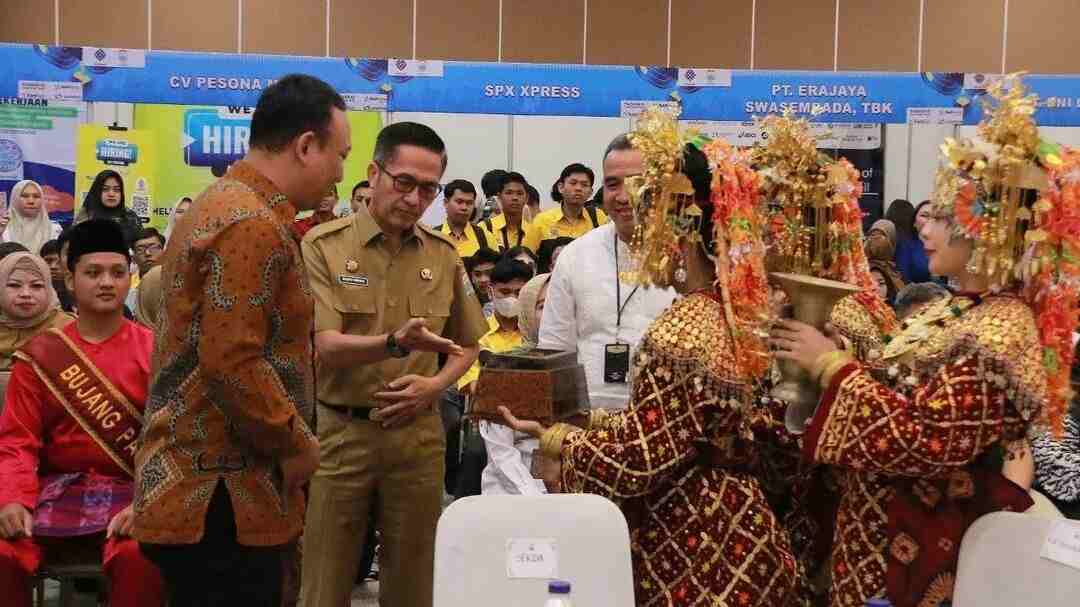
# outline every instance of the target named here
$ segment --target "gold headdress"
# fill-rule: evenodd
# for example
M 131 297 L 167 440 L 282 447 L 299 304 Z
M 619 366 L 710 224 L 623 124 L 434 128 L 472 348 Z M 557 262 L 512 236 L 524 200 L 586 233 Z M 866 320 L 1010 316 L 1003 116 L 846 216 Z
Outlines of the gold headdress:
M 699 242 L 698 228 L 702 217 L 702 210 L 694 198 L 694 189 L 690 180 L 682 171 L 685 145 L 689 142 L 688 134 L 679 130 L 676 117 L 670 116 L 655 108 L 650 108 L 639 117 L 636 127 L 629 135 L 630 142 L 643 156 L 643 174 L 627 180 L 626 186 L 637 221 L 633 244 L 637 265 L 634 275 L 636 281 L 645 285 L 665 285 L 672 267 L 680 263 L 680 244 L 685 240 Z
M 682 171 L 685 146 L 690 142 L 705 154 L 712 174 L 710 199 L 713 249 L 707 252 L 716 267 L 715 293 L 723 305 L 736 350 L 735 362 L 744 378 L 760 378 L 771 363 L 763 339 L 769 304 L 762 235 L 764 226 L 758 175 L 749 167 L 748 156 L 723 140 L 709 141 L 679 130 L 676 116 L 649 109 L 639 120 L 629 139 L 643 157 L 643 175 L 628 181 L 627 187 L 638 223 L 634 239 L 637 281 L 647 285 L 665 284 L 673 266 L 680 267 L 683 243 L 703 244 L 700 230 L 706 211 L 697 203 L 692 182 Z
M 806 119 L 796 119 L 789 113 L 767 116 L 760 121 L 766 135 L 766 143 L 752 149 L 752 162 L 763 181 L 763 193 L 770 205 L 770 248 L 769 259 L 770 270 L 808 275 L 845 282 L 865 288 L 875 288 L 863 251 L 861 227 L 862 214 L 857 202 L 863 190 L 858 171 L 845 159 L 835 160 L 817 150 L 817 142 Z
M 1072 337 L 1080 319 L 1077 305 L 1080 291 L 1080 152 L 1041 140 L 1034 118 L 1038 97 L 1029 94 L 1016 73 L 990 85 L 988 91 L 994 103 L 987 103 L 987 113 L 978 128 L 979 139 L 958 141 L 950 138 L 941 146 L 943 165 L 937 175 L 932 207 L 934 215 L 954 221 L 955 234 L 975 243 L 968 269 L 989 279 L 993 290 L 1019 287 L 1026 302 L 1032 307 L 1044 352 L 1043 360 L 1047 372 L 1049 401 L 1042 417 L 1056 433 L 1061 431 L 1062 419 L 1072 397 L 1069 376 L 1074 360 Z
M 770 270 L 838 281 L 859 287 L 861 291 L 854 295 L 884 332 L 895 326 L 895 315 L 879 295 L 864 251 L 862 229 L 862 213 L 859 202 L 863 187 L 858 172 L 845 158 L 835 160 L 817 149 L 817 140 L 807 119 L 797 119 L 789 112 L 782 115 L 771 115 L 759 121 L 766 136 L 766 143 L 752 148 L 752 162 L 763 182 L 762 191 L 769 204 L 769 250 L 767 261 Z
M 942 166 L 937 173 L 932 208 L 934 215 L 954 220 L 956 235 L 973 241 L 974 249 L 968 269 L 989 279 L 993 290 L 1000 290 L 1015 284 L 1021 277 L 1019 264 L 1025 248 L 1025 234 L 1032 220 L 1032 206 L 1036 192 L 1047 186 L 1046 173 L 1039 165 L 1041 143 L 1033 116 L 1038 98 L 1029 94 L 1015 73 L 990 85 L 987 91 L 996 104 L 987 104 L 987 114 L 978 127 L 978 139 L 962 140 L 947 138 L 941 147 Z

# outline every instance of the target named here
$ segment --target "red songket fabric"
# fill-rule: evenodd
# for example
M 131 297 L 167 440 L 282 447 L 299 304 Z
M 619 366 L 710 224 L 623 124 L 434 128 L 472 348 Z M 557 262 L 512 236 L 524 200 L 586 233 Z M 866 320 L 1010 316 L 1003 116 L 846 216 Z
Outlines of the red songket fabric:
M 831 605 L 856 607 L 873 597 L 886 596 L 898 607 L 932 607 L 951 600 L 960 542 L 968 526 L 982 514 L 1001 510 L 1024 511 L 1032 502 L 1026 491 L 1004 478 L 991 454 L 1023 436 L 1046 402 L 1046 381 L 1041 359 L 1041 347 L 1031 311 L 1022 301 L 1010 296 L 988 296 L 965 311 L 957 298 L 931 305 L 907 322 L 907 328 L 892 339 L 879 359 L 850 364 L 835 374 L 804 437 L 804 454 L 810 460 L 834 466 L 840 477 L 840 500 L 833 539 Z
M 78 423 L 40 380 L 30 364 L 20 360 L 15 363 L 7 390 L 0 425 L 0 504 L 19 503 L 34 512 L 34 536 L 72 537 L 103 532 L 113 516 L 132 502 L 133 480 Z M 75 321 L 62 330 L 140 412 L 144 407 L 147 395 L 153 336 L 148 329 L 126 320 L 119 331 L 107 340 L 96 345 L 80 337 Z M 20 562 L 29 572 L 37 568 L 40 551 L 18 550 Z M 105 557 L 106 565 L 116 551 L 117 542 L 107 542 Z M 22 539 L 15 546 L 30 542 Z
M 653 323 L 639 347 L 629 409 L 606 418 L 599 426 L 567 435 L 561 451 L 563 490 L 599 494 L 615 501 L 626 516 L 630 530 L 637 604 L 644 606 L 690 605 L 785 606 L 798 604 L 798 571 L 787 537 L 768 504 L 758 480 L 752 472 L 751 451 L 745 447 L 751 431 L 753 385 L 740 379 L 721 304 L 700 293 L 681 299 Z

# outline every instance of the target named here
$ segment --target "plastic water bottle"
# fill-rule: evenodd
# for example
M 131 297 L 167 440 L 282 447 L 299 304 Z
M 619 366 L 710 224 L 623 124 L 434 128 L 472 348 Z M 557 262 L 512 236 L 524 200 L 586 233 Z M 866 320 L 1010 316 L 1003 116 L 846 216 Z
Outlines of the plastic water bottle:
M 571 586 L 570 582 L 562 580 L 553 580 L 549 582 L 548 589 L 549 596 L 543 607 L 573 607 L 570 598 Z

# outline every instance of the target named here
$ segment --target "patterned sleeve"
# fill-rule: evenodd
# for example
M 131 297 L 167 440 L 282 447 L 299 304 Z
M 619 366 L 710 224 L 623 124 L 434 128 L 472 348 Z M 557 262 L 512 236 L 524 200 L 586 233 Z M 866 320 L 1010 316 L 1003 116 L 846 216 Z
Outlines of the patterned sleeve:
M 200 370 L 206 380 L 208 398 L 226 414 L 237 429 L 237 436 L 246 437 L 247 444 L 260 453 L 271 457 L 290 456 L 303 450 L 313 437 L 278 377 L 272 350 L 266 346 L 273 338 L 274 327 L 283 322 L 273 304 L 285 289 L 294 285 L 282 284 L 291 259 L 290 250 L 270 218 L 254 217 L 231 224 L 217 234 L 205 254 L 206 264 L 210 270 L 206 285 L 207 297 L 202 319 L 203 327 L 198 343 Z
M 1059 440 L 1045 433 L 1032 440 L 1032 447 L 1036 468 L 1036 477 L 1039 487 L 1050 496 L 1060 501 L 1073 503 L 1080 502 L 1080 422 L 1076 415 L 1065 417 L 1063 434 Z
M 614 498 L 624 498 L 648 494 L 656 485 L 663 484 L 669 474 L 698 455 L 693 441 L 703 436 L 705 408 L 718 407 L 725 399 L 711 386 L 707 386 L 698 375 L 682 370 L 674 370 L 664 361 L 658 358 L 641 367 L 629 409 L 611 416 L 597 429 L 571 433 L 562 447 L 563 490 L 570 492 L 587 492 Z
M 901 371 L 895 366 L 890 368 L 889 374 L 896 374 L 896 389 L 877 380 L 862 364 L 850 363 L 832 376 L 804 439 L 804 455 L 813 461 L 897 476 L 939 477 L 971 463 L 991 446 L 1003 439 L 1013 439 L 1022 434 L 1028 416 L 1020 412 L 1029 410 L 1024 404 L 1040 398 L 1021 383 L 1012 361 L 975 344 L 961 343 L 944 352 L 940 359 L 918 368 Z M 1038 343 L 1013 355 L 1037 367 L 1039 353 Z
M 746 398 L 745 386 L 722 381 L 702 358 L 730 356 L 730 342 L 720 342 L 722 325 L 718 318 L 711 322 L 693 309 L 696 303 L 683 301 L 675 305 L 651 327 L 639 350 L 636 361 L 638 368 L 628 410 L 612 414 L 590 430 L 570 432 L 561 445 L 563 487 L 565 491 L 593 493 L 615 499 L 646 495 L 699 456 L 698 446 L 706 437 L 706 425 L 718 421 L 717 416 L 736 411 Z M 694 318 L 707 329 L 697 336 L 688 335 L 685 318 Z M 542 446 L 552 442 L 542 439 Z M 550 456 L 553 449 L 544 448 Z

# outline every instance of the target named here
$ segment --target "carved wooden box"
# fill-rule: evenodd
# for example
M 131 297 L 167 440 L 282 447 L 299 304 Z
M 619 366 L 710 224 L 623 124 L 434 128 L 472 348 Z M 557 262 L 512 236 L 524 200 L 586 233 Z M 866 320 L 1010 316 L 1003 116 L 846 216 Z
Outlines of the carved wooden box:
M 584 368 L 577 361 L 576 353 L 550 350 L 534 349 L 501 354 L 491 354 L 483 357 L 481 371 L 472 402 L 470 413 L 473 417 L 503 422 L 497 408 L 504 405 L 519 419 L 538 421 L 546 425 L 562 420 L 579 413 L 587 413 L 590 407 Z

